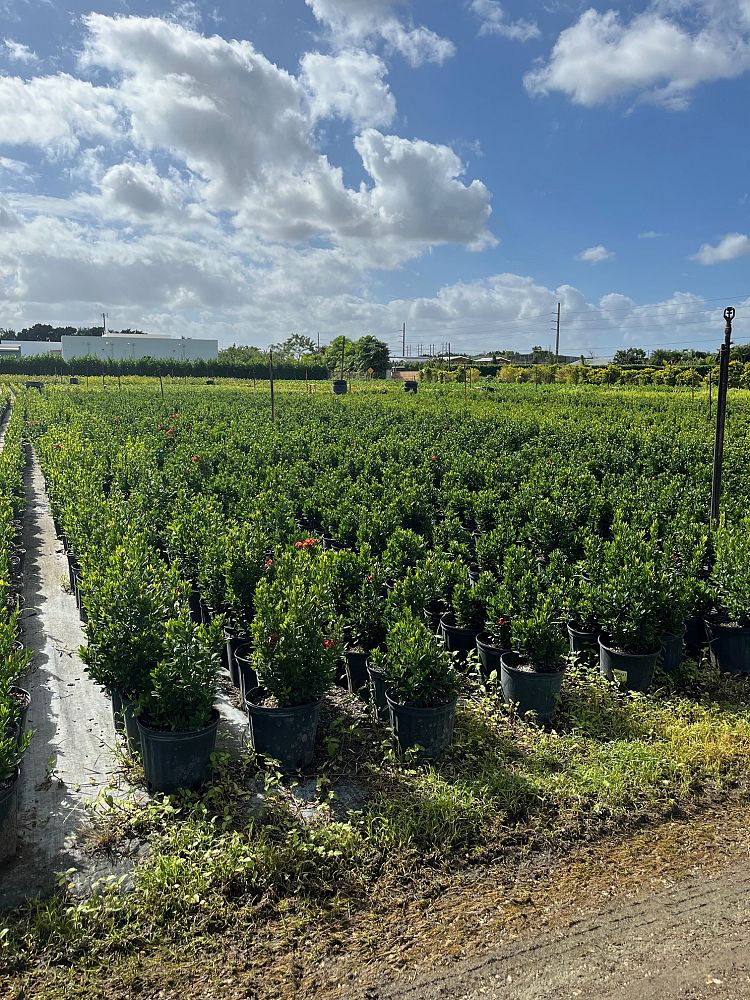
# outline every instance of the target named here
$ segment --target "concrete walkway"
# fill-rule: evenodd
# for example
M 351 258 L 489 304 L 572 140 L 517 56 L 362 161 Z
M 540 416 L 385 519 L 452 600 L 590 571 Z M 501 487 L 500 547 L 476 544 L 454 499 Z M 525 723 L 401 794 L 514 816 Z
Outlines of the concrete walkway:
M 67 577 L 67 565 L 62 545 L 56 537 L 42 473 L 35 455 L 25 473 L 26 505 L 23 536 L 25 549 L 23 642 L 32 655 L 30 669 L 20 684 L 30 691 L 32 699 L 27 723 L 34 734 L 23 761 L 19 797 L 19 850 L 16 860 L 0 871 L 0 907 L 10 907 L 31 896 L 49 891 L 55 886 L 55 873 L 73 868 L 86 871 L 91 878 L 112 869 L 108 864 L 99 867 L 83 856 L 75 841 L 85 813 L 84 804 L 94 799 L 103 788 L 123 786 L 115 751 L 116 742 L 109 699 L 87 676 L 77 650 L 85 641 L 74 597 L 63 588 Z

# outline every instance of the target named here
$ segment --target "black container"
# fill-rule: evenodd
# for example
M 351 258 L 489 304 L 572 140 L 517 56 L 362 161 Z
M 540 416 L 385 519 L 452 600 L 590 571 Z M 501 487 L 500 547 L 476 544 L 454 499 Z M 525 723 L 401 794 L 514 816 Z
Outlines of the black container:
M 237 636 L 230 633 L 225 630 L 227 667 L 232 681 L 236 688 L 240 688 L 240 670 L 235 658 L 236 653 L 244 646 L 248 646 L 249 644 L 246 638 Z
M 417 747 L 421 748 L 420 757 L 429 760 L 438 759 L 451 744 L 455 721 L 456 699 L 443 705 L 432 707 L 411 707 L 398 704 L 386 693 L 391 725 L 397 749 L 402 753 Z
M 370 687 L 371 701 L 376 715 L 380 721 L 388 722 L 390 717 L 386 693 L 386 682 L 385 675 L 382 671 L 375 669 L 368 660 L 367 667 L 367 671 Z
M 250 741 L 256 753 L 277 760 L 285 771 L 296 770 L 308 766 L 312 760 L 322 698 L 312 703 L 282 708 L 266 708 L 253 703 L 252 698 L 263 693 L 256 689 L 245 702 L 250 722 Z
M 682 662 L 683 656 L 683 649 L 685 630 L 679 634 L 663 637 L 661 655 L 661 665 L 663 670 L 667 673 L 674 673 L 679 667 Z
M 456 625 L 454 616 L 451 611 L 442 616 L 440 623 L 445 649 L 458 655 L 460 660 L 465 661 L 470 651 L 475 650 L 477 637 L 481 631 L 481 627 L 461 627 Z
M 240 690 L 243 701 L 247 699 L 249 692 L 257 689 L 259 685 L 257 674 L 251 665 L 250 660 L 253 648 L 251 643 L 245 641 L 235 647 L 233 657 L 238 676 L 238 686 Z
M 338 395 L 345 395 L 348 391 L 348 384 L 346 380 L 337 379 L 339 380 L 333 380 L 332 384 L 333 394 Z
M 494 644 L 490 641 L 490 637 L 486 633 L 482 632 L 477 635 L 476 642 L 476 648 L 478 653 L 480 665 L 480 672 L 483 679 L 487 680 L 494 671 L 499 679 L 501 666 L 501 658 L 508 650 Z
M 685 655 L 692 659 L 697 660 L 703 647 L 707 645 L 707 638 L 705 622 L 703 617 L 694 614 L 685 620 L 686 629 L 684 639 Z
M 121 709 L 123 721 L 123 725 L 122 734 L 124 735 L 129 752 L 133 755 L 139 755 L 141 751 L 140 731 L 136 717 L 137 703 L 126 699 L 121 696 Z
M 708 639 L 709 654 L 712 665 L 720 672 L 738 676 L 750 673 L 750 627 L 735 627 L 715 619 L 705 619 L 705 626 Z
M 66 558 L 68 565 L 69 580 L 71 591 L 74 591 L 76 585 L 75 580 L 76 574 L 81 570 L 75 553 L 70 550 L 66 551 Z
M 125 727 L 123 709 L 123 703 L 121 694 L 114 689 L 109 692 L 111 698 L 113 721 L 115 731 L 117 734 L 124 735 Z
M 14 686 L 10 686 L 8 691 L 12 701 L 16 707 L 19 726 L 18 730 L 17 741 L 20 745 L 21 740 L 26 729 L 28 714 L 31 702 L 31 696 L 29 692 L 22 688 Z
M 618 680 L 622 690 L 646 692 L 650 689 L 657 660 L 661 651 L 660 647 L 651 653 L 641 654 L 630 654 L 613 649 L 605 644 L 604 637 L 599 637 L 600 656 L 600 674 L 610 680 Z
M 0 779 L 0 864 L 14 857 L 17 851 L 18 833 L 17 828 L 19 776 L 20 772 L 17 768 L 14 774 Z
M 570 653 L 581 653 L 594 651 L 598 650 L 598 631 L 585 631 L 575 627 L 576 623 L 569 621 L 566 626 L 569 640 Z
M 220 717 L 217 709 L 212 709 L 212 722 L 200 730 L 185 732 L 174 732 L 151 729 L 137 719 L 141 743 L 144 772 L 148 786 L 153 791 L 169 794 L 183 788 L 193 788 L 200 784 L 204 777 L 212 754 L 215 748 L 217 732 Z
M 415 380 L 405 380 L 403 383 L 403 391 L 411 393 L 417 393 L 418 389 L 418 382 Z
M 366 697 L 367 695 L 368 677 L 367 664 L 369 655 L 368 651 L 351 650 L 345 649 L 347 685 L 350 693 Z
M 521 658 L 517 652 L 511 651 L 503 654 L 501 661 L 501 685 L 505 704 L 516 704 L 521 715 L 534 711 L 540 721 L 548 721 L 553 715 L 559 698 L 565 667 L 555 672 L 542 672 L 518 669 Z

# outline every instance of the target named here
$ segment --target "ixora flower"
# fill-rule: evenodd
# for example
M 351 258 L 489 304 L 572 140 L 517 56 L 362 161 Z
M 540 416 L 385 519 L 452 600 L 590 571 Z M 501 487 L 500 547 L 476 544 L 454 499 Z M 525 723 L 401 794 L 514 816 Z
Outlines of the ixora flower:
M 313 538 L 309 538 L 302 540 L 295 542 L 295 550 L 305 550 L 310 549 L 316 545 L 317 545 L 317 540 Z
M 335 641 L 331 639 L 327 638 L 324 641 L 324 649 L 329 650 L 335 648 Z
M 265 560 L 264 567 L 267 571 L 268 570 L 273 566 L 273 559 L 269 558 Z
M 196 463 L 200 461 L 200 459 L 198 455 L 194 455 L 191 457 L 191 461 L 194 463 Z
M 170 435 L 174 433 L 172 428 L 167 428 L 165 432 L 166 434 Z

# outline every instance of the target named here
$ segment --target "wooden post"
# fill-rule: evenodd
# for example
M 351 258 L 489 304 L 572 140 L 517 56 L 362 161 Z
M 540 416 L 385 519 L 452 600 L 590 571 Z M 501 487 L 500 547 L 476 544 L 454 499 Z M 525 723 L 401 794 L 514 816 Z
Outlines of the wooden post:
M 342 341 L 342 345 L 341 368 L 341 380 L 345 379 L 344 378 L 344 363 L 345 351 L 346 339 L 343 335 Z
M 272 351 L 269 349 L 269 367 L 270 389 L 271 413 L 271 420 L 275 425 L 275 404 L 274 381 L 272 355 Z
M 731 342 L 732 324 L 735 314 L 734 308 L 728 307 L 724 310 L 725 328 L 725 339 L 720 352 L 719 382 L 717 392 L 717 413 L 715 437 L 711 500 L 711 518 L 714 524 L 718 523 L 720 515 L 721 483 L 723 466 L 724 437 L 726 417 L 726 403 L 728 384 L 728 375 L 729 357 Z
M 159 375 L 160 387 L 162 401 L 164 401 L 164 391 L 163 380 L 161 375 Z

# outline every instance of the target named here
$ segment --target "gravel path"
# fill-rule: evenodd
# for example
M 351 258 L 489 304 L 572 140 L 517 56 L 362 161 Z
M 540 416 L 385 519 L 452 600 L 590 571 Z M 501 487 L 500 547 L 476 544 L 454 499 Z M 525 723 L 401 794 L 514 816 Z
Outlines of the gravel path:
M 349 995 L 375 1000 L 487 1000 L 557 1000 L 576 996 L 591 1000 L 709 1000 L 747 1000 L 750 996 L 750 863 L 744 859 L 712 873 L 701 872 L 664 891 L 617 904 L 572 921 L 563 930 L 525 934 L 522 939 L 490 951 L 481 957 L 438 968 L 420 979 L 399 980 Z

